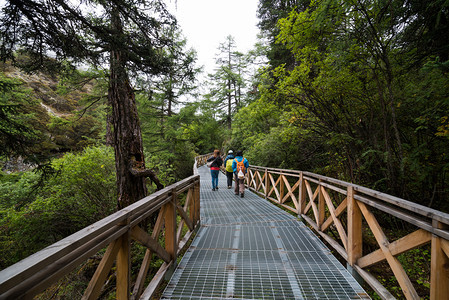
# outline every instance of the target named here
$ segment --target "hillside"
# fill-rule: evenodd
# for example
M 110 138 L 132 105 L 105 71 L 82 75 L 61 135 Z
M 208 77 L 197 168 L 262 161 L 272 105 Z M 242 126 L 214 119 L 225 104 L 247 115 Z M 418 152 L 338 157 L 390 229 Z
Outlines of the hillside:
M 20 123 L 33 132 L 32 145 L 27 144 L 30 148 L 28 152 L 34 156 L 39 155 L 42 159 L 60 155 L 68 151 L 78 151 L 102 138 L 105 110 L 84 110 L 90 104 L 88 99 L 95 93 L 95 80 L 76 70 L 72 70 L 70 74 L 58 75 L 45 72 L 27 73 L 4 62 L 0 67 L 0 74 L 4 78 L 11 79 L 20 84 L 12 91 L 3 95 L 2 105 L 18 107 L 19 111 L 14 114 L 13 120 Z M 2 167 L 3 171 L 22 171 L 26 165 L 22 164 L 23 156 L 8 153 L 8 158 Z M 7 139 L 4 143 L 12 143 Z

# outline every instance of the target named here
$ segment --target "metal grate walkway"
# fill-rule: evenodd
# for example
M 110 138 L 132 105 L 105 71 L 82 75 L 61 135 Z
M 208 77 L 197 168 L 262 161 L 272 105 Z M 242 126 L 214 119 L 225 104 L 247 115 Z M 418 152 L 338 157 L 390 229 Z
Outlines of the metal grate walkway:
M 182 259 L 164 292 L 161 299 L 365 299 L 370 298 L 355 280 L 330 252 L 328 248 L 301 222 L 294 217 L 261 198 L 248 190 L 245 191 L 245 199 L 234 195 L 233 189 L 226 189 L 226 177 L 220 173 L 218 191 L 212 191 L 211 178 L 208 168 L 203 167 L 199 169 L 201 177 L 201 220 L 202 226 L 190 247 Z

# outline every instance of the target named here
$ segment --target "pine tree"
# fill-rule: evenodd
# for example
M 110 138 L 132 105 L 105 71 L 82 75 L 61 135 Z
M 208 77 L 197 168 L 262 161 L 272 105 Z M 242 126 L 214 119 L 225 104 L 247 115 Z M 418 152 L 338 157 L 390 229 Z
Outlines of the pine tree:
M 108 101 L 111 108 L 109 132 L 115 150 L 116 160 L 118 198 L 118 207 L 122 208 L 146 196 L 146 187 L 144 177 L 150 177 L 160 189 L 162 186 L 152 171 L 145 168 L 145 163 L 139 119 L 137 113 L 134 91 L 131 85 L 130 75 L 141 73 L 158 74 L 166 70 L 170 62 L 165 56 L 164 48 L 171 44 L 171 39 L 163 35 L 162 28 L 173 26 L 175 22 L 174 18 L 168 13 L 162 1 L 158 0 L 153 1 L 141 0 L 136 1 L 126 0 L 109 1 L 99 0 L 89 0 L 78 3 L 64 0 L 33 0 L 17 1 L 9 0 L 4 7 L 1 16 L 0 56 L 2 60 L 9 59 L 26 70 L 31 71 L 44 67 L 50 68 L 47 57 L 54 57 L 56 62 L 67 60 L 73 63 L 90 63 L 96 66 L 109 66 L 109 80 Z M 14 52 L 17 48 L 26 52 L 30 59 L 26 61 L 16 61 Z

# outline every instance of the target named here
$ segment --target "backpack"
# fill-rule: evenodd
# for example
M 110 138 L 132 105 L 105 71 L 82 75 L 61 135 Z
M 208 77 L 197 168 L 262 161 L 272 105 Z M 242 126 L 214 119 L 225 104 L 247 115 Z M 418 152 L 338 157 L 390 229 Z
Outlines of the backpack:
M 246 169 L 244 164 L 244 160 L 245 160 L 242 156 L 242 160 L 240 163 L 236 158 L 235 160 L 237 165 L 236 168 L 238 176 L 238 178 L 243 179 Z
M 227 172 L 231 172 L 231 173 L 233 172 L 232 165 L 233 161 L 232 159 L 228 159 L 226 163 L 226 170 Z

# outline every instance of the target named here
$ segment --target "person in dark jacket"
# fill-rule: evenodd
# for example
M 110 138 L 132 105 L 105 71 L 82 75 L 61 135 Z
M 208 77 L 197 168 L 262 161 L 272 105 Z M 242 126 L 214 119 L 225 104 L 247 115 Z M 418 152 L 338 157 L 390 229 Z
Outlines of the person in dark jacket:
M 214 150 L 214 155 L 207 159 L 207 162 L 212 162 L 210 169 L 212 180 L 212 191 L 214 191 L 218 190 L 218 178 L 220 170 L 220 166 L 224 163 L 220 155 L 220 150 Z
M 225 158 L 224 165 L 226 170 L 227 182 L 228 189 L 231 189 L 232 187 L 232 183 L 234 175 L 232 167 L 232 162 L 234 158 L 233 150 L 229 150 L 228 153 L 227 157 Z
M 248 160 L 247 159 L 243 157 L 243 153 L 240 149 L 236 152 L 236 156 L 233 161 L 232 166 L 236 182 L 235 187 L 235 195 L 240 195 L 243 199 L 244 195 L 245 187 L 244 182 L 247 170 L 249 166 Z M 239 177 L 240 170 L 243 174 L 243 177 Z

